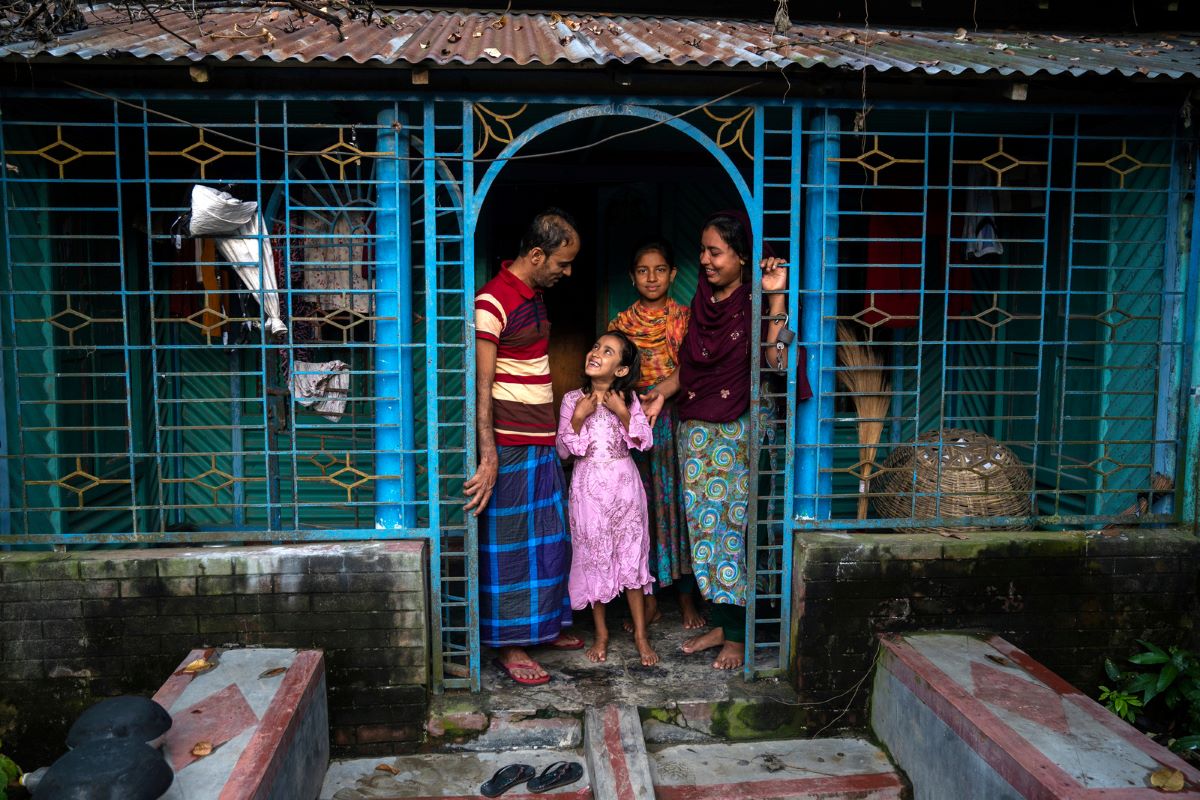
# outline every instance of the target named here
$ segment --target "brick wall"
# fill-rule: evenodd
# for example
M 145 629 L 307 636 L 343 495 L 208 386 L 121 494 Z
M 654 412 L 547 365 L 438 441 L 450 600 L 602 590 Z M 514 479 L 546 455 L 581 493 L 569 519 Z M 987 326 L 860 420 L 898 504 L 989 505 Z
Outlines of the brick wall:
M 82 709 L 105 696 L 128 693 L 151 694 L 191 649 L 208 646 L 250 646 L 319 648 L 325 651 L 332 742 L 335 754 L 384 754 L 412 748 L 419 742 L 427 706 L 429 646 L 426 547 L 422 542 L 384 542 L 211 549 L 165 549 L 98 551 L 82 553 L 0 552 L 0 729 L 6 752 L 28 769 L 60 755 L 66 729 Z
M 975 629 L 998 633 L 1088 694 L 1093 694 L 1102 677 L 1103 657 L 1126 658 L 1140 637 L 1164 645 L 1191 641 L 1200 557 L 1200 540 L 1190 534 L 1167 530 L 1128 531 L 1097 533 L 974 532 L 964 541 L 927 534 L 797 533 L 794 555 L 794 675 L 799 689 L 811 702 L 828 699 L 852 689 L 869 670 L 879 632 L 943 629 Z M 862 726 L 868 685 L 863 685 L 839 725 Z M 836 716 L 849 702 L 848 694 L 815 709 L 813 723 L 820 725 Z

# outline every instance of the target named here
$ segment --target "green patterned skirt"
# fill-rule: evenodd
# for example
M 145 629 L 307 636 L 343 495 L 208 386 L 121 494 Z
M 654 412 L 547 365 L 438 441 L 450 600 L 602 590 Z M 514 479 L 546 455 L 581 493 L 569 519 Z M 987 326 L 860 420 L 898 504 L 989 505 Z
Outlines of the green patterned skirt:
M 750 411 L 736 420 L 726 423 L 713 423 L 696 420 L 682 420 L 678 427 L 677 444 L 681 474 L 681 491 L 692 556 L 692 568 L 702 595 L 710 602 L 745 606 L 747 602 L 746 538 L 750 456 Z

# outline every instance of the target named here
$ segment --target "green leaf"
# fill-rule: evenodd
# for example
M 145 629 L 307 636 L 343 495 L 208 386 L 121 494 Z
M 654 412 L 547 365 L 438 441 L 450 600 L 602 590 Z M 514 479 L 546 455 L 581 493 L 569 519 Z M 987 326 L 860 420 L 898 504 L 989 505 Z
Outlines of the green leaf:
M 1167 659 L 1169 655 L 1160 647 L 1152 643 L 1145 640 L 1138 639 L 1137 642 L 1145 648 L 1149 652 Z
M 1170 745 L 1171 749 L 1175 751 L 1195 750 L 1200 749 L 1200 735 L 1189 735 L 1173 740 Z
M 1161 693 L 1167 689 L 1177 677 L 1179 671 L 1174 663 L 1168 663 L 1163 668 L 1159 674 L 1156 684 L 1157 691 Z
M 1140 665 L 1147 665 L 1164 664 L 1170 662 L 1170 657 L 1164 653 L 1158 653 L 1148 652 L 1134 655 L 1129 658 L 1130 662 Z
M 1104 663 L 1104 669 L 1107 676 L 1114 681 L 1119 681 L 1121 676 L 1121 672 L 1114 662 L 1109 658 L 1105 658 Z
M 4 776 L 5 780 L 0 783 L 0 789 L 6 783 L 18 780 L 23 771 L 8 757 L 0 753 L 0 775 Z

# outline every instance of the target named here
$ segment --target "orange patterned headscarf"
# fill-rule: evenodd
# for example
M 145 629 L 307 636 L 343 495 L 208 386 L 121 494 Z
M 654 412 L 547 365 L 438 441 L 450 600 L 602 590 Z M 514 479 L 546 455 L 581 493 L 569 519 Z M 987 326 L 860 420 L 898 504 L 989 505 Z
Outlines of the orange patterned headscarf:
M 642 363 L 640 380 L 637 385 L 639 391 L 655 385 L 671 375 L 678 363 L 678 353 L 688 326 L 690 309 L 667 297 L 664 307 L 657 309 L 646 308 L 640 299 L 613 319 L 608 327 L 626 334 L 639 349 Z

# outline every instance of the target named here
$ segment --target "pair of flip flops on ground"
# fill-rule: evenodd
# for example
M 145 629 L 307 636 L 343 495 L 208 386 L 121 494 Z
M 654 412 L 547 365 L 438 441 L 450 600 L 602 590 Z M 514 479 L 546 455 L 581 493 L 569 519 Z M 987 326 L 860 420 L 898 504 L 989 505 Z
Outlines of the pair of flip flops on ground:
M 526 787 L 530 793 L 542 793 L 561 786 L 565 786 L 577 782 L 583 775 L 583 766 L 578 762 L 559 761 L 547 766 L 539 776 L 532 766 L 524 764 L 512 764 L 502 768 L 480 787 L 480 793 L 486 797 L 498 797 L 520 783 L 526 783 Z

